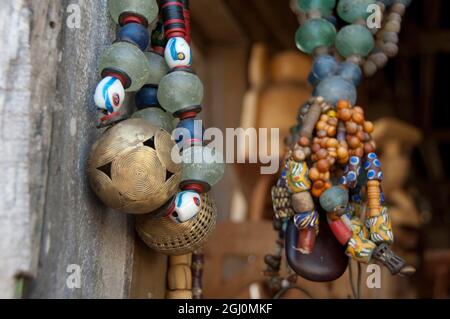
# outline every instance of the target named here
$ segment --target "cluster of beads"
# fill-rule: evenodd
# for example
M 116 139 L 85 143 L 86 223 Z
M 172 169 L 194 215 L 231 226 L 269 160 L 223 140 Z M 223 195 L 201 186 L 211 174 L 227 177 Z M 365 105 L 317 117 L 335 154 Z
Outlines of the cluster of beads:
M 192 69 L 192 54 L 189 42 L 190 38 L 188 24 L 186 24 L 185 16 L 189 17 L 188 1 L 160 0 L 162 15 L 162 20 L 167 43 L 164 54 L 166 62 L 170 70 L 160 81 L 157 98 L 163 108 L 179 119 L 176 132 L 177 142 L 181 150 L 181 156 L 183 164 L 183 174 L 180 186 L 182 190 L 201 194 L 209 191 L 211 187 L 219 181 L 224 172 L 224 166 L 222 154 L 204 145 L 203 137 L 204 129 L 197 115 L 201 110 L 201 105 L 204 94 L 203 84 Z M 197 157 L 203 161 L 196 161 Z
M 367 64 L 377 60 L 376 67 L 382 67 L 380 61 L 394 55 L 393 43 L 397 41 L 401 17 L 410 0 L 377 1 L 371 0 L 339 0 L 336 9 L 338 17 L 349 24 L 336 31 L 337 19 L 332 16 L 336 4 L 336 0 L 298 0 L 297 5 L 302 17 L 302 24 L 296 34 L 297 48 L 316 57 L 308 81 L 314 87 L 313 98 L 300 109 L 297 125 L 291 129 L 292 135 L 285 140 L 290 151 L 286 154 L 286 164 L 279 180 L 272 192 L 276 217 L 282 220 L 292 219 L 299 231 L 297 249 L 306 255 L 312 252 L 318 230 L 319 215 L 316 209 L 317 199 L 327 216 L 328 223 L 338 241 L 347 247 L 346 254 L 361 262 L 369 262 L 383 251 L 385 258 L 386 246 L 393 242 L 392 230 L 380 185 L 382 178 L 381 165 L 375 153 L 375 145 L 371 137 L 373 124 L 365 120 L 363 108 L 355 106 L 357 98 L 356 88 L 359 84 L 363 75 L 361 65 L 368 76 Z M 368 29 L 366 19 L 370 16 L 370 5 L 376 5 L 384 11 L 389 6 L 392 12 L 382 21 L 383 27 L 380 31 Z M 404 261 L 395 265 L 385 262 L 393 273 L 401 272 L 405 265 Z M 291 202 L 288 206 L 286 193 L 291 193 Z M 366 215 L 366 224 L 362 221 Z M 373 33 L 377 40 L 375 45 Z
M 192 52 L 190 46 L 190 17 L 188 0 L 145 0 L 109 0 L 108 5 L 111 16 L 120 27 L 117 41 L 101 55 L 99 69 L 102 79 L 96 89 L 94 98 L 96 106 L 104 113 L 99 126 L 109 126 L 125 118 L 119 111 L 125 99 L 125 91 L 135 92 L 135 103 L 138 110 L 131 117 L 144 119 L 148 123 L 173 133 L 182 153 L 183 173 L 179 191 L 165 206 L 165 214 L 176 223 L 184 223 L 197 215 L 201 206 L 201 194 L 206 192 L 221 179 L 224 172 L 224 166 L 222 154 L 203 145 L 203 136 L 204 128 L 196 117 L 201 110 L 201 104 L 203 97 L 203 85 L 191 67 L 192 63 Z M 174 129 L 174 116 L 179 119 L 176 129 L 181 130 L 180 135 Z M 149 26 L 154 26 L 152 33 L 149 32 Z M 151 42 L 150 51 L 146 50 Z

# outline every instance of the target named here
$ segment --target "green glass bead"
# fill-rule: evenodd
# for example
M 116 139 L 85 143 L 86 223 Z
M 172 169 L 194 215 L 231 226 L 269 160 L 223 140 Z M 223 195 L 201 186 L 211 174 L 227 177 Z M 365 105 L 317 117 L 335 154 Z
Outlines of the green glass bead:
M 335 44 L 338 51 L 343 57 L 347 57 L 353 55 L 358 55 L 364 57 L 370 53 L 374 47 L 374 41 L 373 37 L 371 33 L 366 27 L 359 25 L 348 25 L 340 30 L 336 37 L 336 42 Z
M 376 0 L 339 0 L 337 8 L 337 12 L 340 18 L 349 23 L 352 23 L 359 19 L 367 20 L 368 16 L 373 13 L 373 10 L 368 10 L 368 6 L 376 3 Z
M 168 73 L 169 69 L 167 65 L 164 57 L 154 52 L 145 52 L 150 68 L 149 77 L 146 83 L 146 84 L 159 85 L 160 82 L 163 77 Z
M 120 25 L 120 19 L 121 15 L 125 13 L 129 13 L 137 15 L 143 17 L 147 20 L 148 24 L 152 24 L 158 16 L 158 6 L 156 0 L 108 0 L 108 7 L 110 14 L 116 23 Z
M 182 181 L 197 181 L 208 184 L 209 186 L 213 186 L 218 183 L 224 174 L 225 166 L 223 155 L 218 151 L 210 147 L 195 145 L 183 150 L 182 157 L 183 168 Z
M 330 16 L 335 6 L 336 2 L 336 0 L 297 0 L 297 4 L 301 11 L 305 12 L 306 13 L 314 10 L 315 11 L 319 11 L 322 16 L 326 17 Z
M 160 127 L 166 131 L 170 133 L 175 129 L 174 124 L 173 117 L 170 113 L 166 112 L 160 108 L 154 107 L 149 107 L 151 108 L 146 108 L 136 112 L 132 116 L 132 118 L 140 118 L 144 120 L 148 123 L 157 127 Z
M 334 26 L 328 21 L 324 19 L 313 19 L 304 23 L 298 30 L 295 37 L 297 46 L 300 50 L 306 53 L 310 54 L 316 48 L 322 46 L 328 47 L 334 44 L 335 39 L 336 35 L 336 30 Z
M 345 208 L 347 205 L 349 200 L 349 196 L 348 191 L 343 188 L 338 186 L 334 186 L 324 192 L 320 197 L 320 203 L 323 209 L 328 212 L 333 212 L 339 209 Z
M 99 73 L 101 73 L 106 69 L 119 71 L 127 75 L 131 81 L 131 85 L 125 90 L 133 92 L 137 91 L 144 85 L 145 85 L 149 76 L 150 68 L 146 55 L 136 46 L 127 42 L 116 42 L 106 50 L 103 53 L 100 59 Z
M 160 81 L 157 98 L 162 107 L 168 112 L 175 113 L 191 107 L 201 105 L 204 94 L 204 89 L 202 83 L 196 75 L 192 73 L 184 71 L 176 71 L 168 74 Z

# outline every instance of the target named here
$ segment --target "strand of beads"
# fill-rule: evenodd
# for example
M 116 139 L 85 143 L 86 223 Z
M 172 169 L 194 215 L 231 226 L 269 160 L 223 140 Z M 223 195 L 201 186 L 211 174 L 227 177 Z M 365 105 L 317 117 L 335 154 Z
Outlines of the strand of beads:
M 196 118 L 201 109 L 204 91 L 202 83 L 195 73 L 192 68 L 192 53 L 189 45 L 185 38 L 190 38 L 185 22 L 184 17 L 189 10 L 188 2 L 179 0 L 160 0 L 165 35 L 167 39 L 167 45 L 165 51 L 165 59 L 170 71 L 161 80 L 157 94 L 158 100 L 163 108 L 180 119 L 175 132 L 176 141 L 180 148 L 183 167 L 183 174 L 180 186 L 182 190 L 181 194 L 188 194 L 200 200 L 199 194 L 206 193 L 220 180 L 224 173 L 224 165 L 222 153 L 204 145 L 203 137 L 204 129 L 201 121 Z
M 116 23 L 121 26 L 117 41 L 101 54 L 99 70 L 102 78 L 96 89 L 94 98 L 96 106 L 101 110 L 104 116 L 101 118 L 99 126 L 106 126 L 123 119 L 123 115 L 120 114 L 119 110 L 123 103 L 125 98 L 125 91 L 132 92 L 136 92 L 145 85 L 148 75 L 152 74 L 150 66 L 146 56 L 143 51 L 147 48 L 150 38 L 147 27 L 154 22 L 158 14 L 158 8 L 156 0 L 128 0 L 124 1 L 116 0 L 110 0 L 108 3 L 108 8 L 111 15 Z
M 312 70 L 309 76 L 309 81 L 314 88 L 314 97 L 300 112 L 297 126 L 292 129 L 294 136 L 287 139 L 293 150 L 287 155 L 285 171 L 273 191 L 276 217 L 291 212 L 285 202 L 283 187 L 291 194 L 291 205 L 294 211 L 293 222 L 299 230 L 297 249 L 306 254 L 311 253 L 314 245 L 318 219 L 313 198 L 319 199 L 320 205 L 327 213 L 328 222 L 338 241 L 347 246 L 347 254 L 360 262 L 369 262 L 373 256 L 387 256 L 385 249 L 382 253 L 377 253 L 379 247 L 392 243 L 392 232 L 386 208 L 382 206 L 383 199 L 380 184 L 382 176 L 379 162 L 375 154 L 375 145 L 370 135 L 373 130 L 373 123 L 365 121 L 363 109 L 355 105 L 357 98 L 356 88 L 360 83 L 362 76 L 361 67 L 369 55 L 376 53 L 373 33 L 378 34 L 375 29 L 369 30 L 366 23 L 368 17 L 371 12 L 369 6 L 377 4 L 384 9 L 385 4 L 374 0 L 338 0 L 336 12 L 341 19 L 350 24 L 343 27 L 337 32 L 335 27 L 336 21 L 332 15 L 333 9 L 336 5 L 336 0 L 298 0 L 298 6 L 306 18 L 296 33 L 296 45 L 302 51 L 315 56 Z M 385 21 L 383 30 L 398 31 L 399 14 L 409 1 L 394 0 L 395 14 L 389 14 Z M 363 200 L 366 193 L 368 213 L 365 226 L 360 216 L 364 216 Z M 385 263 L 393 273 L 403 270 L 404 262 L 393 268 L 385 259 Z M 361 175 L 361 165 L 365 155 L 366 176 Z M 386 37 L 395 42 L 395 36 L 390 35 Z M 332 186 L 340 178 L 340 183 L 336 186 Z

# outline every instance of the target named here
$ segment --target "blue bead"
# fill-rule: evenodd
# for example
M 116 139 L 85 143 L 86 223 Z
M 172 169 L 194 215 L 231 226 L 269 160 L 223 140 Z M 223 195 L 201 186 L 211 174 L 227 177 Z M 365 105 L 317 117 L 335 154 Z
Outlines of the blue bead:
M 157 98 L 157 91 L 158 91 L 157 87 L 153 86 L 144 86 L 143 88 L 136 93 L 135 99 L 135 103 L 138 109 L 143 109 L 149 107 L 154 107 L 159 106 L 159 102 Z
M 314 60 L 314 61 L 312 69 L 312 72 L 317 79 L 322 80 L 329 76 L 334 75 L 338 68 L 338 64 L 335 58 L 329 55 L 322 55 L 318 57 Z
M 201 143 L 203 140 L 203 135 L 205 131 L 203 126 L 202 121 L 196 118 L 189 118 L 180 121 L 177 126 L 177 132 L 175 132 L 176 138 L 176 142 L 177 144 L 181 143 L 190 145 L 194 143 Z
M 140 24 L 136 23 L 128 23 L 119 30 L 118 36 L 118 40 L 130 42 L 138 46 L 143 51 L 148 47 L 150 39 L 149 31 L 146 27 Z
M 357 97 L 356 87 L 350 82 L 338 76 L 332 76 L 325 79 L 319 83 L 315 90 L 314 95 L 323 97 L 325 101 L 335 104 L 340 100 L 345 100 L 349 101 L 351 105 L 355 105 Z
M 307 80 L 309 84 L 313 87 L 314 87 L 319 83 L 319 79 L 315 76 L 313 72 L 310 72 L 308 76 L 308 79 Z
M 344 62 L 339 65 L 339 67 L 337 71 L 337 75 L 351 82 L 356 86 L 361 82 L 362 76 L 362 72 L 359 66 L 353 63 L 349 62 Z

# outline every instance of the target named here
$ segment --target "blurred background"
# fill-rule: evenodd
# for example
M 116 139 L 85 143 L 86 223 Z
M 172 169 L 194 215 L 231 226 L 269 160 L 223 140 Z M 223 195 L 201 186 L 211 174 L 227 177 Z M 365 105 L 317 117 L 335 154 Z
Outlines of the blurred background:
M 5 190 L 0 204 L 0 298 L 162 298 L 166 296 L 168 258 L 149 249 L 134 233 L 134 217 L 109 210 L 92 193 L 86 175 L 86 163 L 91 147 L 101 133 L 95 126 L 98 116 L 92 98 L 99 76 L 96 72 L 100 55 L 116 38 L 117 27 L 108 14 L 107 0 L 90 1 L 74 0 L 8 0 L 0 5 L 0 27 L 3 43 L 0 49 L 0 143 L 2 149 L 0 189 Z M 365 109 L 367 119 L 376 122 L 375 137 L 383 165 L 385 178 L 383 186 L 394 225 L 395 239 L 394 250 L 419 270 L 412 278 L 393 277 L 383 269 L 380 289 L 368 289 L 365 285 L 367 274 L 363 266 L 360 296 L 364 298 L 450 298 L 450 94 L 448 77 L 450 70 L 450 0 L 413 0 L 405 15 L 400 36 L 400 54 L 373 77 L 364 80 L 358 91 L 358 104 Z M 190 0 L 194 57 L 194 66 L 205 87 L 206 96 L 202 116 L 206 127 L 231 128 L 280 128 L 280 146 L 291 125 L 295 125 L 298 109 L 312 93 L 306 81 L 312 61 L 295 48 L 294 35 L 299 25 L 290 0 Z M 267 298 L 269 294 L 264 275 L 264 255 L 274 253 L 277 235 L 272 227 L 273 214 L 269 191 L 278 175 L 261 175 L 257 164 L 227 164 L 225 178 L 212 190 L 220 216 L 216 231 L 205 247 L 204 298 Z M 358 281 L 356 272 L 347 271 L 338 281 L 320 284 L 298 279 L 300 290 L 290 291 L 283 298 L 354 298 L 351 283 Z M 75 289 L 66 285 L 74 265 L 82 271 L 81 286 Z M 80 28 L 68 28 L 67 19 L 78 11 L 81 21 Z

